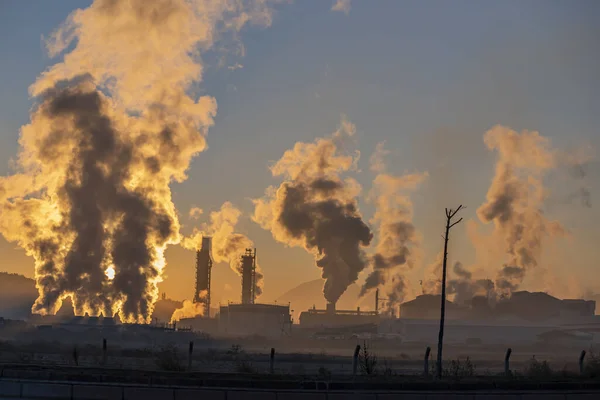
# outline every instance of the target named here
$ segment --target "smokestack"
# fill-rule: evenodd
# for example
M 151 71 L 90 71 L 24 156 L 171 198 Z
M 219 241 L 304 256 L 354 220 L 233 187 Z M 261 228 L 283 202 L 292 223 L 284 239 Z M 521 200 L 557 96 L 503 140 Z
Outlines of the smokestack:
M 205 307 L 205 311 L 204 315 L 208 317 L 210 316 L 210 294 L 211 272 L 213 261 L 211 251 L 211 237 L 203 237 L 201 249 L 197 251 L 196 266 L 196 281 L 194 298 L 193 303 L 204 303 Z
M 326 308 L 327 313 L 330 314 L 335 314 L 336 312 L 336 303 L 332 302 L 328 302 Z
M 379 289 L 377 289 L 375 293 L 375 312 L 378 312 L 379 298 Z
M 256 256 L 256 249 L 246 249 L 246 253 L 241 257 L 242 281 L 242 304 L 253 304 L 255 297 L 255 284 Z

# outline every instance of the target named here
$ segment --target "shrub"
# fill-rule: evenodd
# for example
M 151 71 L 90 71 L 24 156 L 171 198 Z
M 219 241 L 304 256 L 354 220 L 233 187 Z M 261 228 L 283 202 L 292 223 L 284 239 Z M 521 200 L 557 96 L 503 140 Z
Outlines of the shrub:
M 332 375 L 331 371 L 323 366 L 321 366 L 318 370 L 318 376 L 319 378 L 328 380 L 331 379 L 331 375 Z
M 525 377 L 532 379 L 546 379 L 551 377 L 554 373 L 552 369 L 547 361 L 539 361 L 533 357 L 526 366 L 524 372 Z
M 475 374 L 476 366 L 472 362 L 469 357 L 465 357 L 467 358 L 463 361 L 459 358 L 455 360 L 451 360 L 447 368 L 443 369 L 443 375 L 450 377 L 454 379 L 461 379 L 467 377 L 473 377 Z
M 180 358 L 179 353 L 175 345 L 166 345 L 161 348 L 155 352 L 155 357 L 154 357 L 156 366 L 161 370 L 168 371 L 183 371 L 184 367 Z
M 585 361 L 584 368 L 584 375 L 590 378 L 600 378 L 600 355 L 599 355 L 592 351 L 591 350 Z
M 376 374 L 377 360 L 377 356 L 370 351 L 366 341 L 365 341 L 360 351 L 359 356 L 359 363 L 361 370 L 363 374 L 368 376 Z

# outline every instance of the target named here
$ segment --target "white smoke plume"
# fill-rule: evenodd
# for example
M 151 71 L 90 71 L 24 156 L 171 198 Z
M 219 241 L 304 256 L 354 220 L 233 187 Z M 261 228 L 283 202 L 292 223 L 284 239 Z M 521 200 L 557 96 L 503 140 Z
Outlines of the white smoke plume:
M 199 297 L 201 301 L 195 303 L 189 300 L 184 300 L 181 308 L 176 309 L 173 313 L 171 317 L 170 323 L 172 324 L 185 318 L 191 318 L 204 316 L 205 310 L 205 305 L 204 301 L 207 297 L 208 293 L 206 290 L 200 291 Z
M 480 220 L 485 223 L 494 222 L 494 238 L 504 241 L 505 264 L 498 273 L 495 283 L 496 289 L 500 294 L 508 294 L 518 288 L 525 278 L 527 271 L 538 266 L 544 242 L 547 238 L 566 233 L 560 222 L 548 220 L 542 210 L 543 201 L 547 196 L 543 181 L 545 174 L 557 165 L 556 153 L 551 149 L 549 140 L 534 131 L 524 131 L 520 133 L 502 126 L 495 126 L 485 134 L 484 139 L 488 149 L 497 151 L 498 156 L 494 178 L 487 194 L 487 200 L 477 211 Z
M 270 168 L 274 176 L 281 176 L 286 180 L 277 188 L 271 187 L 267 189 L 265 197 L 255 200 L 254 220 L 264 228 L 270 231 L 275 239 L 290 246 L 302 247 L 315 256 L 317 266 L 322 269 L 322 276 L 326 281 L 324 287 L 324 296 L 328 302 L 335 303 L 348 287 L 358 279 L 358 275 L 367 265 L 362 247 L 368 246 L 372 239 L 372 233 L 363 220 L 356 199 L 361 190 L 359 184 L 352 178 L 342 179 L 341 175 L 355 166 L 356 158 L 348 154 L 341 154 L 340 148 L 343 142 L 355 134 L 356 127 L 343 117 L 339 129 L 329 138 L 320 138 L 311 143 L 297 142 L 293 149 L 286 151 L 281 159 Z
M 195 229 L 191 236 L 182 239 L 181 244 L 184 248 L 195 250 L 199 248 L 203 236 L 208 236 L 212 237 L 212 255 L 215 263 L 223 262 L 227 262 L 235 273 L 241 276 L 241 257 L 244 253 L 246 249 L 255 247 L 253 241 L 243 234 L 235 231 L 236 226 L 242 214 L 243 213 L 230 202 L 224 202 L 219 211 L 210 212 L 210 223 L 202 225 L 201 229 Z M 263 275 L 257 261 L 255 276 L 255 294 L 257 298 L 262 294 L 263 284 Z
M 147 322 L 150 318 L 165 265 L 164 252 L 166 246 L 179 242 L 179 222 L 171 197 L 170 182 L 185 180 L 191 159 L 206 148 L 205 136 L 217 110 L 215 98 L 207 96 L 192 98 L 188 89 L 192 83 L 202 80 L 201 52 L 210 48 L 220 32 L 236 32 L 248 23 L 268 25 L 272 19 L 268 1 L 214 0 L 131 0 L 125 1 L 97 0 L 89 8 L 75 10 L 47 42 L 50 56 L 65 53 L 63 59 L 43 73 L 29 90 L 36 101 L 29 124 L 21 128 L 19 155 L 16 174 L 0 179 L 0 230 L 6 239 L 19 245 L 35 260 L 35 276 L 39 296 L 31 310 L 36 313 L 55 313 L 66 296 L 71 296 L 77 313 L 113 315 L 118 312 L 124 322 Z
M 375 152 L 371 159 L 371 169 L 378 173 L 373 183 L 373 187 L 369 195 L 370 200 L 374 202 L 376 209 L 375 215 L 370 222 L 377 227 L 377 245 L 375 249 L 375 253 L 372 257 L 373 270 L 367 278 L 361 290 L 361 296 L 378 287 L 386 287 L 389 308 L 394 309 L 404 300 L 405 292 L 409 285 L 405 281 L 402 269 L 411 269 L 420 261 L 419 248 L 421 238 L 416 228 L 412 222 L 413 216 L 413 206 L 409 195 L 427 178 L 427 173 L 419 173 L 397 176 L 386 173 L 385 164 L 382 157 L 388 153 L 384 149 L 384 143 L 379 143 Z

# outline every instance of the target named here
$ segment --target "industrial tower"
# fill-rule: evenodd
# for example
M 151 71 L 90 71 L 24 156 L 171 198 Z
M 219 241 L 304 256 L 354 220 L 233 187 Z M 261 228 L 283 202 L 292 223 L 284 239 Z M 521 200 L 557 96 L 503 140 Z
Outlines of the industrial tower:
M 195 293 L 193 301 L 195 303 L 203 303 L 205 308 L 204 316 L 210 317 L 211 271 L 213 262 L 211 254 L 211 237 L 203 237 L 201 249 L 197 251 L 196 258 L 196 272 Z
M 246 249 L 245 254 L 241 256 L 242 284 L 242 298 L 241 300 L 242 304 L 254 304 L 255 296 L 256 274 L 256 249 Z

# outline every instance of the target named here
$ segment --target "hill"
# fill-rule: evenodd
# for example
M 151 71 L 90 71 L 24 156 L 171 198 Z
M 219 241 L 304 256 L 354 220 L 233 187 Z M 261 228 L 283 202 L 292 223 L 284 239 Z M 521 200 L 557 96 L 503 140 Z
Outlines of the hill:
M 26 319 L 31 313 L 31 308 L 38 295 L 34 280 L 19 274 L 0 272 L 0 316 L 12 319 Z
M 38 295 L 34 280 L 19 274 L 12 273 L 0 272 L 0 316 L 9 319 L 19 319 L 24 320 L 30 317 L 32 306 Z M 166 299 L 162 299 L 156 302 L 153 318 L 164 322 L 169 321 L 175 309 L 182 307 L 182 302 Z M 71 300 L 67 297 L 58 313 L 64 315 L 73 315 L 73 309 Z
M 326 302 L 323 296 L 323 286 L 324 282 L 321 278 L 313 281 L 306 282 L 299 285 L 278 297 L 275 301 L 278 303 L 290 303 L 296 322 L 300 313 L 314 306 L 318 309 L 325 309 Z M 365 311 L 374 309 L 374 295 L 370 294 L 363 299 L 359 299 L 360 287 L 354 283 L 344 293 L 336 305 L 336 308 L 340 310 L 352 310 L 358 307 Z

